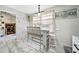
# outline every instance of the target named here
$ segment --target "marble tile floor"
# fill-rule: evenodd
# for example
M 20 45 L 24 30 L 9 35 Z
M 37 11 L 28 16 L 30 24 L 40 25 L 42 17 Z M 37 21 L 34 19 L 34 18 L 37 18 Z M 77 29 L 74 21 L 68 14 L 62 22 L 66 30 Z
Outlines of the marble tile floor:
M 39 53 L 41 52 L 37 50 L 32 47 L 28 44 L 26 44 L 28 43 L 22 40 L 6 40 L 8 41 L 3 40 L 5 41 L 0 41 L 0 53 Z
M 41 51 L 41 52 L 40 51 L 40 47 L 35 43 L 31 41 L 32 42 L 28 42 L 25 40 L 21 40 L 17 39 L 19 40 L 4 40 L 0 41 L 0 53 L 50 53 L 55 53 L 55 51 L 52 52 L 51 50 L 47 52 L 42 50 Z

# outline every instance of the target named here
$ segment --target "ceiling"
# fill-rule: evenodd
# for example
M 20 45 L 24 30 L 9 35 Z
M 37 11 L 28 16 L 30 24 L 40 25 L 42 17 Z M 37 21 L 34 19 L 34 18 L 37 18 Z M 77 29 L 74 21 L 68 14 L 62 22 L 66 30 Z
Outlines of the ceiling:
M 27 14 L 32 14 L 38 12 L 38 5 L 6 5 L 6 6 L 17 10 Z M 48 8 L 50 8 L 54 5 L 40 5 L 40 10 L 42 11 Z

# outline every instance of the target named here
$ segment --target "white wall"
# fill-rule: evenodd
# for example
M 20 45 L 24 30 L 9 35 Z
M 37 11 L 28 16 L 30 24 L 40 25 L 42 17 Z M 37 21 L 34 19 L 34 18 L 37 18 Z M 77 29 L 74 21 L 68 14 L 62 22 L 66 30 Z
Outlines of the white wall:
M 27 30 L 25 29 L 27 26 L 27 19 L 26 14 L 25 14 L 14 9 L 9 8 L 5 6 L 0 6 L 0 11 L 2 11 L 10 13 L 14 15 L 16 15 L 16 33 L 17 39 L 25 39 L 26 37 Z
M 56 21 L 56 25 L 57 31 L 56 29 L 57 42 L 57 52 L 64 52 L 64 45 L 71 46 L 72 46 L 72 35 L 79 35 L 79 17 L 71 17 L 69 18 L 57 18 Z M 55 6 L 54 8 L 56 12 L 59 11 L 64 11 L 70 9 L 76 8 L 77 7 L 78 9 L 78 6 L 70 6 L 64 5 L 66 6 L 63 5 L 61 6 Z M 78 15 L 79 15 L 79 14 L 78 13 Z

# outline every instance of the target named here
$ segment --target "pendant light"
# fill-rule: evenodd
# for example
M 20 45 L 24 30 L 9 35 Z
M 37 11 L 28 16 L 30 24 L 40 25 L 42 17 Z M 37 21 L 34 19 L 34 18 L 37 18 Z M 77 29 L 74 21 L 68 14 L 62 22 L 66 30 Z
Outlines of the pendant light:
M 40 16 L 40 5 L 38 5 L 38 16 Z
M 40 20 L 40 32 L 41 30 L 41 16 L 40 9 L 40 5 L 38 5 L 38 16 Z M 41 51 L 41 31 L 40 33 L 40 53 Z
M 40 24 L 39 25 L 41 30 L 41 16 L 40 5 L 38 5 L 38 16 L 40 20 Z

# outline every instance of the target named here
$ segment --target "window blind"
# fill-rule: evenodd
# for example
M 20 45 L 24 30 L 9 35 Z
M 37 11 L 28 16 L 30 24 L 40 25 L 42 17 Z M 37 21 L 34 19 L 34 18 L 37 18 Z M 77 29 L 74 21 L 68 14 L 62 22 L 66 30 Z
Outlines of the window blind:
M 38 16 L 38 13 L 33 15 L 33 26 L 38 27 L 40 27 L 42 31 L 43 30 L 49 30 L 50 34 L 52 32 L 54 32 L 54 10 L 50 9 L 51 10 L 47 10 L 40 13 L 40 16 Z M 41 20 L 40 18 L 41 16 Z

